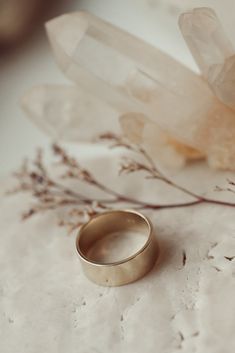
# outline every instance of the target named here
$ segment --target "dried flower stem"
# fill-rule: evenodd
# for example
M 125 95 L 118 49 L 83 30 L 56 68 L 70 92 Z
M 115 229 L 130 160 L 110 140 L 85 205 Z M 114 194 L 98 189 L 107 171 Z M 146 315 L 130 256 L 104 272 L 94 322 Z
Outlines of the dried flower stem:
M 186 195 L 192 197 L 192 201 L 166 204 L 154 204 L 132 198 L 122 194 L 110 188 L 95 178 L 88 170 L 83 168 L 76 159 L 70 157 L 59 145 L 53 145 L 53 151 L 59 160 L 59 164 L 63 166 L 65 173 L 57 180 L 52 179 L 42 160 L 42 152 L 38 151 L 35 161 L 30 166 L 26 162 L 18 173 L 14 173 L 19 181 L 19 187 L 13 191 L 30 191 L 36 200 L 36 203 L 22 216 L 25 219 L 41 211 L 51 210 L 61 208 L 69 208 L 69 212 L 66 215 L 65 219 L 60 221 L 60 224 L 67 225 L 71 231 L 94 215 L 103 211 L 115 208 L 118 204 L 125 203 L 129 205 L 134 209 L 150 209 L 155 210 L 195 206 L 204 203 L 231 207 L 235 207 L 235 203 L 211 199 L 197 194 L 178 184 L 170 179 L 157 167 L 152 159 L 142 147 L 137 145 L 133 145 L 126 141 L 121 137 L 111 134 L 105 134 L 100 137 L 101 140 L 107 140 L 112 143 L 112 147 L 123 147 L 128 150 L 133 152 L 144 161 L 140 162 L 133 159 L 125 159 L 121 166 L 120 173 L 130 174 L 131 173 L 141 171 L 146 173 L 146 178 L 160 181 L 180 191 Z M 61 181 L 65 179 L 71 179 L 84 182 L 92 186 L 105 193 L 108 197 L 97 199 L 92 199 L 79 192 L 75 191 L 64 185 Z M 235 192 L 232 188 L 235 184 L 234 182 L 228 180 L 230 187 L 224 190 Z M 218 186 L 216 190 L 223 191 Z

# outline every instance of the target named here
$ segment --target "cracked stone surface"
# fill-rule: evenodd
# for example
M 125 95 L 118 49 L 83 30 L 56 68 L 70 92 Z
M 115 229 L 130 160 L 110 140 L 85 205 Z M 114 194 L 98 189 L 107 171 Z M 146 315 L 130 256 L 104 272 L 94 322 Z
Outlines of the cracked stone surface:
M 1 181 L 0 218 L 1 231 L 0 238 L 0 331 L 1 351 L 5 353 L 23 352 L 28 353 L 55 352 L 86 353 L 131 352 L 140 353 L 144 352 L 155 353 L 156 349 L 162 353 L 233 353 L 235 349 L 234 331 L 235 327 L 234 311 L 235 281 L 235 226 L 234 209 L 216 206 L 202 205 L 191 208 L 146 212 L 153 224 L 161 249 L 161 254 L 158 264 L 146 277 L 130 285 L 114 288 L 100 287 L 90 282 L 84 277 L 75 249 L 75 234 L 68 236 L 66 230 L 57 226 L 57 214 L 52 212 L 37 215 L 25 222 L 20 221 L 20 214 L 27 209 L 31 199 L 29 195 L 20 194 L 9 196 L 4 195 L 5 191 L 13 186 L 14 182 L 9 178 Z M 106 175 L 106 183 L 122 191 L 140 198 L 149 198 L 168 201 L 178 196 L 160 184 L 133 178 L 116 176 L 116 159 L 102 152 L 96 159 L 86 157 L 83 163 L 97 171 L 98 179 L 103 174 L 98 165 L 109 166 L 109 175 Z M 202 165 L 187 169 L 181 174 L 174 176 L 189 187 L 206 192 L 212 190 L 214 185 L 226 180 L 226 174 L 215 174 Z

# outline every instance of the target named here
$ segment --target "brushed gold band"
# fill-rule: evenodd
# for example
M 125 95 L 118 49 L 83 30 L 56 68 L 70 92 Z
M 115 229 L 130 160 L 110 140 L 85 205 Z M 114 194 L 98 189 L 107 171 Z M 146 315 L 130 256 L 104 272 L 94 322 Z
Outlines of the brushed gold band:
M 82 265 L 85 275 L 91 280 L 99 285 L 108 286 L 120 286 L 137 280 L 145 275 L 152 268 L 156 261 L 158 253 L 157 243 L 152 234 L 152 227 L 150 221 L 144 216 L 138 212 L 126 210 L 117 210 L 113 211 L 109 211 L 94 217 L 80 229 L 76 241 L 76 246 Z M 89 251 L 96 242 L 109 234 L 116 232 L 121 234 L 126 231 L 131 231 L 141 233 L 146 235 L 146 242 L 137 252 L 127 258 L 114 262 L 107 263 L 95 261 L 89 255 Z

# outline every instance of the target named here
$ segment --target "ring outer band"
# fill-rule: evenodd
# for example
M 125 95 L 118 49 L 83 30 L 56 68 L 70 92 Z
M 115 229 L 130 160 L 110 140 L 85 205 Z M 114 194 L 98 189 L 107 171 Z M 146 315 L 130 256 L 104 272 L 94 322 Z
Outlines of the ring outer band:
M 159 252 L 158 244 L 154 236 L 153 237 L 152 225 L 148 218 L 138 212 L 130 210 L 115 210 L 111 211 L 105 212 L 94 217 L 80 228 L 76 240 L 76 248 L 82 265 L 83 271 L 87 278 L 98 285 L 107 286 L 121 286 L 135 281 L 146 275 L 152 268 L 156 262 Z M 90 222 L 93 222 L 99 219 L 99 217 L 104 217 L 107 215 L 114 215 L 118 213 L 124 214 L 122 216 L 134 215 L 140 218 L 148 227 L 148 236 L 145 243 L 137 252 L 130 256 L 119 261 L 108 263 L 100 263 L 87 258 L 80 247 L 80 240 L 83 234 L 84 229 L 89 226 Z

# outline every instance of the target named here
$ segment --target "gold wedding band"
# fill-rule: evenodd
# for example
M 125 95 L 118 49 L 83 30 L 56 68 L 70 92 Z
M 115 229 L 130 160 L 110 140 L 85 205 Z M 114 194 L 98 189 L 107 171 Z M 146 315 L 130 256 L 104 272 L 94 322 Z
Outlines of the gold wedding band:
M 144 216 L 138 212 L 126 210 L 113 210 L 94 217 L 80 228 L 76 241 L 76 246 L 82 265 L 85 275 L 92 281 L 100 285 L 107 286 L 118 286 L 133 282 L 142 277 L 151 270 L 156 261 L 158 253 L 158 249 L 156 241 L 152 233 L 152 227 L 150 221 Z M 90 256 L 90 250 L 96 242 L 112 233 L 116 233 L 121 236 L 125 231 L 137 232 L 146 235 L 146 240 L 143 246 L 136 252 L 132 255 L 119 261 L 111 262 L 103 262 L 97 261 Z

